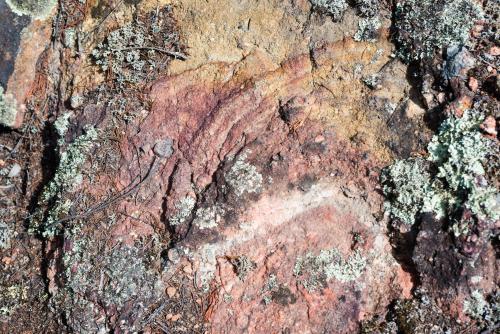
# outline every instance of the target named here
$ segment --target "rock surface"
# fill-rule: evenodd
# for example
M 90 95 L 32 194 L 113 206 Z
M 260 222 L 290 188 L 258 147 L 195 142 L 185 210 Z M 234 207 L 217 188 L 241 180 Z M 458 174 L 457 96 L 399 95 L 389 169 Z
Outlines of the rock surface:
M 53 16 L 44 21 L 15 16 L 0 0 L 0 10 L 11 24 L 0 21 L 0 58 L 0 83 L 19 105 L 16 123 L 9 126 L 19 128 L 25 111 L 29 117 L 20 133 L 13 131 L 1 138 L 0 174 L 2 202 L 0 222 L 5 221 L 5 250 L 1 249 L 0 297 L 1 330 L 26 331 L 49 319 L 42 329 L 47 332 L 109 332 L 314 333 L 357 333 L 373 324 L 381 333 L 395 323 L 403 333 L 414 318 L 409 310 L 416 307 L 419 314 L 435 314 L 441 325 L 469 323 L 464 307 L 473 290 L 495 293 L 497 267 L 494 222 L 474 225 L 478 236 L 453 237 L 444 221 L 428 215 L 414 226 L 399 225 L 384 213 L 380 171 L 394 160 L 424 155 L 436 114 L 461 114 L 474 105 L 486 79 L 469 80 L 467 75 L 475 66 L 472 61 L 455 76 L 443 77 L 435 72 L 445 67 L 443 57 L 418 64 L 420 79 L 414 68 L 395 57 L 396 47 L 391 41 L 392 8 L 384 2 L 376 6 L 380 29 L 370 32 L 370 41 L 362 41 L 358 32 L 369 12 L 358 9 L 363 0 L 348 8 L 337 23 L 306 0 L 169 0 L 60 2 Z M 151 47 L 129 22 L 162 33 L 163 46 Z M 499 125 L 491 114 L 481 126 L 494 141 Z M 138 80 L 114 73 L 136 73 L 136 67 L 147 73 Z M 447 93 L 437 92 L 448 79 Z M 26 286 L 38 293 L 25 294 Z M 470 85 L 475 93 L 463 90 Z

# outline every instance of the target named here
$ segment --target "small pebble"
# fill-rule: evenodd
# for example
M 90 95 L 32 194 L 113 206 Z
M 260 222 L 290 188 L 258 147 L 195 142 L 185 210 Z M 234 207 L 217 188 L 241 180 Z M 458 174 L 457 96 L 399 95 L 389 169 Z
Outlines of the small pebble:
M 468 85 L 470 89 L 474 92 L 476 92 L 478 89 L 478 80 L 476 78 L 472 77 L 470 77 L 469 80 Z
M 190 264 L 187 265 L 183 267 L 183 271 L 187 274 L 191 274 L 192 272 L 192 268 Z
M 179 253 L 177 249 L 169 249 L 167 255 L 169 260 L 175 263 L 178 262 L 178 261 L 180 257 Z
M 76 109 L 82 106 L 84 102 L 84 98 L 80 95 L 76 94 L 72 96 L 71 96 L 70 100 L 70 104 L 71 108 Z
M 173 298 L 175 296 L 176 292 L 176 288 L 174 287 L 168 287 L 166 290 L 166 292 L 169 298 Z
M 159 140 L 155 145 L 153 150 L 156 155 L 162 158 L 166 158 L 170 157 L 173 153 L 173 141 L 168 138 L 163 140 Z
M 492 46 L 494 47 L 490 48 L 489 53 L 490 54 L 493 56 L 499 56 L 500 54 L 500 47 L 496 46 Z
M 15 163 L 11 168 L 7 176 L 7 177 L 12 178 L 16 177 L 20 174 L 21 168 L 21 166 L 19 164 Z

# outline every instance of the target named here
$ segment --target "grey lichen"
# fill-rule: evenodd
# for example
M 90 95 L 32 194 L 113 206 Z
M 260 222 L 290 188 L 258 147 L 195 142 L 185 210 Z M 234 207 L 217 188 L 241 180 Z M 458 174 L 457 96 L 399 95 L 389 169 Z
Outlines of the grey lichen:
M 86 127 L 85 133 L 74 140 L 60 156 L 59 165 L 52 180 L 47 185 L 44 189 L 40 197 L 38 204 L 39 208 L 32 217 L 30 229 L 31 232 L 40 232 L 43 236 L 48 237 L 54 236 L 58 232 L 60 227 L 58 221 L 60 217 L 68 212 L 73 203 L 68 199 L 63 198 L 64 193 L 73 189 L 82 182 L 81 168 L 86 161 L 91 148 L 94 146 L 98 136 L 97 130 L 93 127 Z M 50 207 L 45 219 L 43 219 L 44 213 L 43 206 L 50 204 Z M 64 125 L 58 131 L 64 132 Z
M 47 18 L 50 13 L 57 3 L 57 0 L 6 0 L 7 4 L 15 14 L 20 15 L 28 15 L 36 19 L 43 19 Z
M 365 18 L 361 19 L 358 23 L 358 29 L 354 36 L 354 40 L 359 42 L 361 41 L 376 42 L 378 37 L 378 30 L 381 26 L 380 18 L 376 17 L 371 17 L 369 18 Z
M 241 153 L 235 161 L 233 165 L 230 169 L 225 175 L 225 179 L 232 188 L 238 197 L 246 193 L 258 193 L 262 188 L 263 177 L 258 171 L 256 167 L 246 161 L 247 157 L 247 153 Z
M 187 220 L 191 214 L 195 206 L 196 202 L 196 201 L 193 197 L 187 196 L 181 199 L 175 206 L 175 207 L 177 211 L 169 220 L 170 225 L 175 226 L 180 225 L 187 221 Z
M 165 62 L 164 56 L 166 55 L 183 59 L 186 57 L 181 53 L 173 49 L 179 49 L 178 43 L 179 39 L 178 35 L 172 31 L 173 23 L 169 16 L 170 11 L 169 7 L 165 7 L 163 10 L 151 12 L 148 17 L 143 19 L 138 18 L 133 22 L 111 32 L 103 42 L 99 43 L 92 53 L 95 63 L 100 67 L 103 72 L 107 73 L 115 80 L 119 87 L 123 87 L 126 84 L 135 84 L 144 80 L 158 67 L 163 66 Z
M 396 2 L 395 17 L 395 21 L 396 41 L 399 45 L 398 55 L 405 61 L 417 60 L 432 57 L 435 52 L 440 50 L 444 47 L 467 44 L 469 39 L 469 32 L 475 22 L 483 17 L 483 11 L 479 4 L 473 0 L 401 0 Z
M 463 307 L 464 313 L 468 315 L 474 319 L 482 319 L 485 314 L 488 310 L 489 306 L 485 299 L 480 291 L 476 290 L 469 295 L 472 298 L 464 300 Z
M 0 320 L 6 320 L 13 315 L 13 314 L 23 301 L 26 301 L 28 298 L 28 291 L 27 287 L 19 284 L 7 286 L 0 286 Z
M 5 249 L 10 247 L 11 237 L 12 237 L 12 233 L 9 227 L 5 222 L 1 221 L 0 222 L 0 249 Z
M 75 93 L 71 96 L 70 101 L 70 105 L 72 109 L 76 109 L 81 107 L 84 103 L 85 100 L 84 97 L 76 93 Z
M 371 89 L 376 89 L 380 87 L 381 81 L 381 75 L 378 73 L 373 73 L 375 74 L 368 75 L 363 77 L 362 79 L 363 83 L 369 87 Z
M 319 11 L 330 15 L 334 21 L 339 21 L 348 7 L 347 1 L 343 0 L 309 0 L 313 6 L 313 8 Z
M 98 315 L 101 308 L 113 309 L 126 320 L 120 324 L 126 332 L 140 330 L 141 319 L 147 314 L 148 307 L 160 298 L 162 291 L 162 284 L 158 274 L 148 262 L 148 256 L 143 245 L 130 245 L 118 244 L 109 249 L 102 249 L 101 241 L 96 241 L 81 232 L 78 226 L 66 232 L 67 248 L 64 254 L 62 264 L 64 268 L 64 287 L 58 290 L 52 301 L 65 313 L 69 324 L 76 333 L 96 333 L 100 331 L 107 332 L 111 331 L 105 320 L 99 323 Z
M 359 15 L 363 17 L 372 17 L 376 16 L 379 12 L 380 8 L 379 0 L 356 0 L 355 2 L 355 6 L 357 10 Z
M 427 165 L 423 159 L 417 158 L 416 159 L 400 160 L 382 171 L 381 178 L 381 182 L 383 186 L 383 191 L 386 198 L 384 205 L 386 212 L 389 212 L 392 217 L 400 220 L 404 223 L 410 225 L 414 223 L 416 215 L 420 212 L 429 199 L 429 195 L 432 191 L 431 178 Z
M 315 255 L 310 252 L 303 256 L 298 258 L 295 264 L 294 271 L 294 275 L 301 278 L 300 283 L 309 291 L 314 291 L 325 286 L 327 282 L 333 278 L 343 283 L 351 282 L 359 278 L 363 272 L 367 263 L 366 259 L 361 254 L 359 250 L 356 250 L 345 260 L 337 249 L 333 248 L 328 250 L 321 250 L 319 254 Z
M 463 309 L 464 313 L 479 323 L 480 326 L 490 328 L 496 324 L 500 323 L 500 293 L 493 293 L 487 301 L 479 290 L 474 290 L 470 295 L 469 299 L 464 300 L 463 305 Z
M 483 116 L 477 111 L 467 110 L 461 118 L 451 117 L 443 122 L 437 134 L 433 138 L 428 146 L 429 155 L 428 160 L 438 172 L 432 176 L 423 159 L 419 158 L 398 161 L 383 171 L 381 175 L 381 181 L 386 198 L 385 209 L 392 217 L 396 218 L 409 225 L 413 224 L 417 215 L 423 212 L 433 212 L 439 218 L 452 214 L 457 208 L 464 206 L 469 209 L 480 218 L 497 220 L 500 216 L 500 209 L 497 203 L 498 190 L 486 183 L 484 166 L 487 162 L 487 156 L 492 144 L 490 140 L 483 136 L 480 131 Z M 458 229 L 463 230 L 463 226 Z
M 233 266 L 236 273 L 241 281 L 244 281 L 247 275 L 256 268 L 256 264 L 252 261 L 247 257 L 247 256 L 244 255 L 233 258 L 230 259 L 230 262 Z
M 69 120 L 72 115 L 72 113 L 67 112 L 58 117 L 54 123 L 54 128 L 56 131 L 58 135 L 58 145 L 61 146 L 64 144 L 64 138 L 66 134 L 70 124 Z
M 200 229 L 209 229 L 217 227 L 222 220 L 225 213 L 225 211 L 222 207 L 218 205 L 213 205 L 215 206 L 211 206 L 197 209 L 195 218 L 193 224 Z
M 0 86 L 0 124 L 10 127 L 14 125 L 16 120 L 17 111 L 15 99 L 9 94 L 6 94 L 2 86 Z

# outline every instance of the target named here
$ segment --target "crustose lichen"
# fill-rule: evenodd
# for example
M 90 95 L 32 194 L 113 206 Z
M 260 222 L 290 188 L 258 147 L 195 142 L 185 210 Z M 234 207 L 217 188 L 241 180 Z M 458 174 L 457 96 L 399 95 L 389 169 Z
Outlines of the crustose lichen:
M 304 256 L 297 259 L 294 269 L 294 275 L 301 278 L 302 285 L 309 291 L 314 291 L 326 285 L 327 281 L 333 278 L 343 283 L 351 282 L 360 277 L 365 268 L 367 263 L 365 258 L 361 254 L 359 250 L 355 250 L 347 259 L 344 259 L 338 250 L 334 248 L 327 250 L 321 250 L 319 254 L 315 255 L 310 252 Z

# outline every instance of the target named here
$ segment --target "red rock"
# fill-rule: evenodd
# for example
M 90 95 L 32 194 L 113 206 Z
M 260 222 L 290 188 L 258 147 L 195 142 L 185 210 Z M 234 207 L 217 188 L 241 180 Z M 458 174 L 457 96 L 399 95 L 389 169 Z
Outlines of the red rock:
M 323 43 L 311 54 L 299 54 L 277 66 L 265 53 L 256 52 L 235 63 L 210 63 L 160 80 L 153 84 L 150 95 L 152 110 L 134 126 L 130 126 L 120 142 L 122 163 L 117 175 L 99 175 L 100 180 L 86 190 L 97 198 L 111 189 L 122 189 L 149 169 L 152 173 L 133 198 L 122 201 L 115 210 L 124 213 L 111 235 L 131 243 L 137 239 L 166 229 L 170 218 L 180 210 L 176 206 L 186 196 L 196 199 L 196 209 L 189 213 L 185 223 L 172 227 L 174 246 L 185 258 L 169 265 L 165 279 L 178 275 L 194 277 L 197 287 L 211 287 L 204 316 L 215 332 L 275 332 L 288 328 L 293 332 L 354 332 L 363 318 L 383 313 L 393 299 L 408 295 L 412 281 L 390 254 L 385 221 L 377 222 L 383 200 L 377 189 L 378 171 L 384 164 L 384 153 L 376 149 L 388 136 L 387 124 L 377 118 L 377 111 L 367 109 L 366 100 L 371 94 L 359 80 L 350 76 L 352 66 L 361 60 L 369 65 L 377 49 L 370 44 L 361 48 L 348 39 L 337 43 Z M 362 234 L 364 241 L 358 249 L 367 262 L 366 270 L 354 281 L 343 283 L 333 279 L 315 293 L 307 291 L 292 273 L 298 256 L 335 247 L 345 259 L 353 254 L 353 232 Z M 260 176 L 259 190 L 239 196 L 225 177 L 234 165 L 234 156 L 245 152 L 245 163 L 250 164 Z M 224 211 L 215 227 L 201 229 L 193 221 L 195 210 L 211 208 L 218 204 Z M 244 255 L 256 264 L 243 281 L 234 272 L 233 265 L 226 259 Z M 283 292 L 272 297 L 272 302 L 265 305 L 262 290 L 271 275 L 275 275 Z M 377 91 L 378 96 L 389 101 L 399 101 L 405 88 L 396 77 L 392 82 L 390 91 Z M 157 140 L 172 139 L 173 154 L 169 157 L 154 156 L 152 149 Z M 360 142 L 353 144 L 349 139 L 352 132 L 357 134 Z M 137 156 L 137 148 L 142 148 L 144 154 Z M 224 298 L 228 292 L 232 297 L 230 302 Z M 405 71 L 397 71 L 404 79 Z
M 469 80 L 468 85 L 470 89 L 474 92 L 476 92 L 478 88 L 478 80 L 473 77 L 470 77 Z
M 481 129 L 485 132 L 493 139 L 495 139 L 497 135 L 497 131 L 496 129 L 497 123 L 494 117 L 492 116 L 491 116 L 486 117 L 486 118 L 481 125 Z
M 494 47 L 491 47 L 488 53 L 493 56 L 500 56 L 500 47 L 496 46 L 492 46 Z

